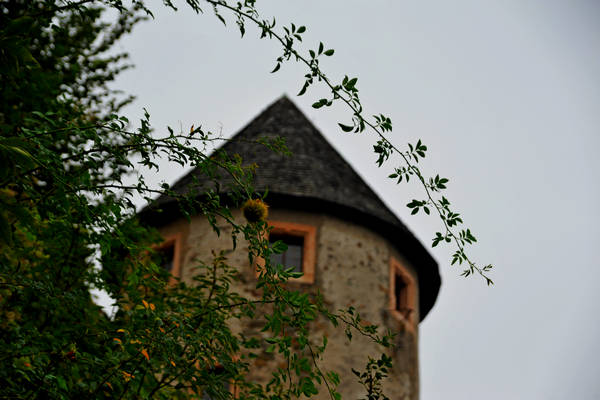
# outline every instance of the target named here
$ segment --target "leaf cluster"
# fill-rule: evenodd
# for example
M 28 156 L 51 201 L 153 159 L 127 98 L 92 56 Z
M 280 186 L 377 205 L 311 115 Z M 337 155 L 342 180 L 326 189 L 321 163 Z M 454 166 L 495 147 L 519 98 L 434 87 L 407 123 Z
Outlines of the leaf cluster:
M 391 346 L 391 335 L 378 336 L 376 326 L 364 325 L 355 310 L 331 313 L 320 296 L 286 290 L 285 281 L 299 275 L 290 268 L 270 264 L 270 253 L 285 251 L 282 243 L 268 245 L 266 223 L 238 224 L 230 209 L 255 196 L 252 184 L 254 165 L 245 165 L 239 156 L 218 152 L 206 154 L 207 143 L 222 139 L 198 126 L 178 134 L 169 127 L 166 136 L 153 135 L 148 111 L 136 125 L 117 113 L 131 98 L 123 98 L 109 87 L 115 76 L 128 67 L 126 54 L 110 52 L 115 42 L 150 12 L 140 1 L 128 9 L 118 0 L 101 3 L 119 10 L 118 24 L 105 23 L 102 8 L 92 1 L 75 2 L 41 1 L 13 1 L 1 6 L 0 133 L 0 358 L 5 368 L 0 369 L 0 397 L 52 399 L 75 398 L 232 398 L 226 386 L 233 383 L 240 397 L 251 399 L 311 397 L 325 389 L 331 398 L 339 399 L 337 372 L 321 370 L 319 363 L 327 347 L 327 338 L 312 338 L 309 327 L 320 317 L 343 326 L 349 338 L 353 332 L 369 337 L 386 347 Z M 246 239 L 251 263 L 259 257 L 267 261 L 258 279 L 256 297 L 244 297 L 232 289 L 240 277 L 223 252 L 215 252 L 210 260 L 197 260 L 193 282 L 180 282 L 162 267 L 155 247 L 162 240 L 157 232 L 137 220 L 135 203 L 139 196 L 150 202 L 157 196 L 173 198 L 184 216 L 203 215 L 218 235 L 224 222 L 228 225 L 234 249 L 240 237 Z M 141 166 L 158 172 L 160 157 L 183 167 L 194 166 L 200 174 L 185 194 L 174 190 L 166 182 L 153 188 L 135 171 Z M 258 382 L 250 378 L 249 362 L 265 353 L 284 359 L 286 367 L 276 367 L 269 382 Z M 90 289 L 104 290 L 114 301 L 114 312 L 107 316 L 93 300 Z M 254 334 L 232 332 L 231 325 L 235 320 L 256 322 L 262 331 Z M 291 56 L 293 41 L 300 41 L 305 27 L 292 25 L 285 31 L 290 44 L 287 56 Z M 258 141 L 264 145 L 283 154 L 288 152 L 282 140 Z M 231 8 L 255 17 L 253 0 Z M 333 55 L 321 43 L 313 58 Z M 357 79 L 346 80 L 344 90 L 352 91 Z M 241 33 L 247 15 L 237 14 Z M 232 184 L 223 188 L 221 176 L 227 176 Z M 201 12 L 196 0 L 187 3 Z

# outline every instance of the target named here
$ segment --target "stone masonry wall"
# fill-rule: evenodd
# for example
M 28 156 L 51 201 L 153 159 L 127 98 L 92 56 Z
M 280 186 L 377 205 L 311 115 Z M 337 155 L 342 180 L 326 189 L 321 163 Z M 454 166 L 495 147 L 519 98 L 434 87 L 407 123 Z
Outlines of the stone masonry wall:
M 389 273 L 390 257 L 396 257 L 418 283 L 417 278 L 413 268 L 386 239 L 364 227 L 326 215 L 285 210 L 270 209 L 269 220 L 309 224 L 317 227 L 317 239 L 315 277 L 314 284 L 288 283 L 290 288 L 311 291 L 320 290 L 331 311 L 354 306 L 366 321 L 380 325 L 382 330 L 391 329 L 397 332 L 396 348 L 393 352 L 394 369 L 385 385 L 385 393 L 393 400 L 417 400 L 419 395 L 418 382 L 418 325 L 399 321 L 389 313 Z M 216 235 L 203 217 L 193 217 L 191 222 L 181 219 L 160 229 L 164 237 L 178 233 L 182 234 L 181 279 L 189 283 L 194 273 L 195 260 L 211 261 L 211 250 L 227 250 L 228 262 L 239 269 L 241 282 L 233 289 L 249 297 L 256 296 L 254 285 L 256 281 L 254 268 L 249 265 L 246 242 L 240 241 L 237 249 L 233 252 L 229 227 L 223 222 L 220 238 Z M 376 357 L 383 351 L 367 339 L 355 334 L 350 344 L 342 328 L 334 328 L 328 321 L 320 320 L 310 328 L 319 344 L 322 335 L 328 336 L 328 346 L 320 367 L 324 370 L 333 370 L 339 373 L 342 379 L 339 389 L 344 399 L 357 399 L 365 393 L 351 372 L 351 368 L 362 370 L 366 364 L 369 355 Z M 252 378 L 266 381 L 269 377 L 269 372 L 278 362 L 271 354 L 254 361 Z M 249 320 L 241 324 L 235 324 L 232 329 L 258 333 L 258 327 Z M 325 390 L 320 393 L 319 399 L 329 398 Z M 415 310 L 413 321 L 419 321 L 419 310 Z M 235 216 L 241 222 L 242 215 L 238 212 Z

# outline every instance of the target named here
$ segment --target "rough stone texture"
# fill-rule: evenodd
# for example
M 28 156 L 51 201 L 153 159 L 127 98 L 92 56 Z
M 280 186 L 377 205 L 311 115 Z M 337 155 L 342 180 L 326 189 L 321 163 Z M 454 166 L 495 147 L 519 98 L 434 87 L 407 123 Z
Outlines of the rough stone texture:
M 389 260 L 392 255 L 400 260 L 417 282 L 418 278 L 414 268 L 399 254 L 394 245 L 378 233 L 359 225 L 322 213 L 311 213 L 271 208 L 269 218 L 273 220 L 309 224 L 317 227 L 317 253 L 314 284 L 288 284 L 292 288 L 321 292 L 330 309 L 335 310 L 352 305 L 361 312 L 363 319 L 379 325 L 384 329 L 390 328 L 398 332 L 396 349 L 393 354 L 394 370 L 385 386 L 387 395 L 392 399 L 418 400 L 418 352 L 417 343 L 418 327 L 415 323 L 414 329 L 405 329 L 404 325 L 392 317 L 388 311 Z M 211 251 L 227 250 L 228 262 L 240 270 L 241 282 L 233 289 L 251 298 L 256 294 L 254 286 L 256 281 L 253 267 L 249 265 L 246 242 L 241 241 L 233 252 L 227 225 L 223 224 L 220 238 L 216 235 L 203 217 L 193 217 L 190 223 L 183 219 L 175 221 L 160 228 L 164 236 L 180 231 L 183 237 L 182 260 L 182 280 L 192 282 L 194 260 L 211 261 Z M 317 344 L 323 335 L 327 335 L 329 341 L 325 356 L 321 363 L 322 369 L 338 371 L 342 379 L 340 391 L 345 399 L 359 398 L 364 392 L 352 374 L 350 368 L 363 369 L 369 355 L 378 356 L 382 351 L 368 339 L 355 335 L 350 344 L 342 329 L 333 327 L 328 321 L 318 320 L 310 329 Z M 281 361 L 271 355 L 266 355 L 254 361 L 252 378 L 261 381 L 269 380 L 269 372 Z M 240 324 L 233 321 L 232 330 L 259 334 L 257 322 L 245 321 Z M 327 399 L 324 391 L 318 398 Z M 235 217 L 241 219 L 239 211 Z M 419 309 L 415 320 L 419 320 Z

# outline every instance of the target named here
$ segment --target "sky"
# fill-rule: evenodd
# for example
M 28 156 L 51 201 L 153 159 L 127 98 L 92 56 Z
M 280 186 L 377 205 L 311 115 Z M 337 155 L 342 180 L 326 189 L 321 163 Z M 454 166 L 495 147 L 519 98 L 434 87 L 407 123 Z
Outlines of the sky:
M 440 266 L 443 284 L 436 304 L 419 329 L 421 399 L 599 399 L 600 313 L 600 263 L 595 252 L 600 236 L 600 158 L 596 153 L 600 143 L 600 4 L 592 1 L 471 1 L 437 2 L 377 1 L 257 1 L 257 6 L 264 18 L 307 26 L 302 49 L 306 53 L 323 41 L 326 48 L 335 48 L 335 55 L 322 61 L 323 70 L 334 80 L 356 75 L 362 102 L 368 114 L 383 113 L 391 117 L 395 129 L 388 137 L 400 147 L 420 139 L 430 148 L 422 167 L 427 175 L 439 174 L 450 179 L 447 196 L 479 240 L 470 255 L 480 264 L 494 263 L 494 287 L 487 287 L 481 279 L 460 277 L 460 269 L 450 266 L 451 247 L 431 249 Z M 328 93 L 323 89 L 310 89 L 305 96 L 296 97 L 306 72 L 299 64 L 285 64 L 277 74 L 270 73 L 281 50 L 274 41 L 260 40 L 254 28 L 241 40 L 233 19 L 224 13 L 230 24 L 225 28 L 206 7 L 205 13 L 197 16 L 182 3 L 179 12 L 171 12 L 155 2 L 155 20 L 141 24 L 117 46 L 129 52 L 136 69 L 123 73 L 114 85 L 139 97 L 124 113 L 135 120 L 146 106 L 158 135 L 169 125 L 178 130 L 200 125 L 229 138 L 280 96 L 286 93 L 384 201 L 426 246 L 440 227 L 434 217 L 412 216 L 405 203 L 422 196 L 417 185 L 395 185 L 388 177 L 392 164 L 378 170 L 372 150 L 374 135 L 341 133 L 336 123 L 350 121 L 351 113 L 339 106 L 316 110 L 310 104 Z M 153 178 L 172 182 L 187 171 L 169 167 Z

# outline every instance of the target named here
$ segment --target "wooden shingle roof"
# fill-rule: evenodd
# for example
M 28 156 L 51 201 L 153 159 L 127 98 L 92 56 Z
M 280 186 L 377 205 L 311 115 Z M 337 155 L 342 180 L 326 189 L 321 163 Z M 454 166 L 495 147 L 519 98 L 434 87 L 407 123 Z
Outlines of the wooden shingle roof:
M 343 219 L 364 225 L 386 237 L 416 268 L 419 280 L 420 305 L 421 319 L 425 317 L 435 303 L 441 282 L 436 261 L 407 228 L 389 209 L 293 103 L 290 99 L 284 96 L 268 107 L 222 147 L 228 154 L 240 154 L 245 165 L 254 163 L 258 165 L 254 181 L 255 191 L 262 192 L 268 189 L 267 203 L 273 207 L 277 206 L 314 212 L 321 212 L 335 215 Z M 258 138 L 282 136 L 293 156 L 286 156 L 273 152 L 263 145 L 252 143 Z M 184 194 L 193 183 L 205 179 L 199 171 L 193 170 L 172 186 L 173 191 Z M 141 214 L 171 204 L 172 199 L 162 196 Z M 226 185 L 230 182 L 221 182 Z

